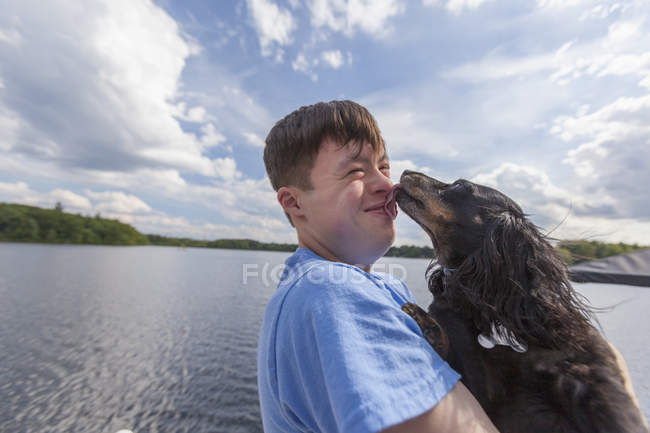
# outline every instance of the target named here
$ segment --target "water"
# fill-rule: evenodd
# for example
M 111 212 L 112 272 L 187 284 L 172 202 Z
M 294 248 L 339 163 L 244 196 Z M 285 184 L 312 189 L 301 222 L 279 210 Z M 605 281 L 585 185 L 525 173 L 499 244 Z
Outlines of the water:
M 116 432 L 122 428 L 140 432 L 261 432 L 256 385 L 256 345 L 264 308 L 271 295 L 287 253 L 154 247 L 73 246 L 0 243 L 0 432 Z M 650 331 L 650 289 L 619 286 L 615 290 L 598 285 L 582 285 L 579 289 L 599 307 L 624 301 L 613 311 L 599 317 L 606 333 L 627 359 L 632 378 L 646 416 L 650 413 L 650 378 L 648 374 L 650 351 L 643 342 Z M 387 258 L 378 265 L 404 278 L 421 305 L 426 306 L 430 300 L 423 277 L 427 260 Z

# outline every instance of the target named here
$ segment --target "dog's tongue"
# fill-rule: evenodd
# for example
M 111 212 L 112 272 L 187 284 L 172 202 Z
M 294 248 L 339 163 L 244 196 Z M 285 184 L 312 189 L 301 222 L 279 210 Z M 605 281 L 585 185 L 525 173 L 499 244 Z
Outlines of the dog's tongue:
M 393 220 L 395 220 L 397 216 L 398 210 L 396 202 L 396 192 L 401 188 L 400 184 L 395 184 L 389 192 L 387 196 L 386 201 L 384 205 L 384 209 L 387 214 L 390 215 Z

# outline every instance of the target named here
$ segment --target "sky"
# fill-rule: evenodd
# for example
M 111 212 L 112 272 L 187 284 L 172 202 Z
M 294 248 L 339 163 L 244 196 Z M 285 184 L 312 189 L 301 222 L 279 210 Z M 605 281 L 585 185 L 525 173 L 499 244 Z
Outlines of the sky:
M 0 0 L 0 201 L 52 207 L 59 201 L 67 212 L 116 218 L 144 232 L 201 239 L 248 238 L 269 242 L 296 242 L 295 233 L 283 214 L 267 178 L 262 159 L 264 139 L 275 122 L 300 106 L 336 99 L 350 99 L 365 105 L 375 117 L 387 145 L 394 182 L 404 169 L 418 170 L 445 182 L 463 178 L 497 188 L 518 202 L 543 232 L 557 238 L 650 244 L 650 1 L 533 0 L 242 0 L 224 1 L 118 0 L 64 1 Z M 428 237 L 403 213 L 397 218 L 397 244 L 429 245 Z

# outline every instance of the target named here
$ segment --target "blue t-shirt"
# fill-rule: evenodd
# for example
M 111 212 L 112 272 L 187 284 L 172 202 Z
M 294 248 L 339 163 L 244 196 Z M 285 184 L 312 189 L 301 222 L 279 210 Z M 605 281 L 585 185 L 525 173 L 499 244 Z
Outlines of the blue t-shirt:
M 399 308 L 405 303 L 415 301 L 403 281 L 386 274 L 368 273 L 354 266 L 327 261 L 308 249 L 299 248 L 288 260 L 276 292 L 267 305 L 258 346 L 258 386 L 264 431 L 268 433 L 283 432 L 376 432 L 415 417 L 431 409 L 453 388 L 460 376 L 440 358 L 425 340 L 416 322 Z

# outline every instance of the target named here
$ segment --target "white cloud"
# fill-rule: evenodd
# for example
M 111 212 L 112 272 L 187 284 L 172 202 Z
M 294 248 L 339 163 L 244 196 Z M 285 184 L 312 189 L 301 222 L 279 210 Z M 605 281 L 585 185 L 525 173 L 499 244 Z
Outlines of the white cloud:
M 265 147 L 265 141 L 256 134 L 251 132 L 244 132 L 242 135 L 244 136 L 248 143 L 256 147 L 261 147 L 261 148 Z
M 6 107 L 3 107 L 0 99 L 0 151 L 8 151 L 16 144 L 20 130 L 24 127 L 24 123 L 18 114 Z
M 575 7 L 587 3 L 593 3 L 593 0 L 538 0 L 537 3 L 539 8 L 554 9 L 562 9 Z
M 605 190 L 595 190 L 589 191 L 577 186 L 575 191 L 569 191 L 561 188 L 554 184 L 546 172 L 537 168 L 509 163 L 505 163 L 490 172 L 477 175 L 472 181 L 496 188 L 518 202 L 531 219 L 546 231 L 553 230 L 552 237 L 560 239 L 594 239 L 615 242 L 650 244 L 650 220 L 646 217 L 637 219 L 622 215 L 618 212 L 621 202 L 620 197 Z
M 343 65 L 344 61 L 343 56 L 340 50 L 332 50 L 330 51 L 325 51 L 321 53 L 321 57 L 324 63 L 335 69 L 337 69 Z
M 0 182 L 0 201 L 31 205 L 49 208 L 53 208 L 58 201 L 63 205 L 64 209 L 77 212 L 84 212 L 92 210 L 91 202 L 85 197 L 68 190 L 60 189 L 53 189 L 52 191 L 45 193 L 33 190 L 24 182 L 10 182 L 6 183 Z
M 642 37 L 647 30 L 644 18 L 620 19 L 610 25 L 605 36 L 591 40 L 581 41 L 574 39 L 568 41 L 555 50 L 539 53 L 531 53 L 516 57 L 504 55 L 502 49 L 495 49 L 478 61 L 473 61 L 450 69 L 443 74 L 445 78 L 463 80 L 476 83 L 485 81 L 518 78 L 519 79 L 528 79 L 536 74 L 547 74 L 545 78 L 560 85 L 566 85 L 585 76 L 602 77 L 613 75 L 632 75 L 643 79 L 650 76 L 650 47 L 648 41 Z
M 236 163 L 234 159 L 228 157 L 226 158 L 216 158 L 213 162 L 215 167 L 216 175 L 221 178 L 225 180 L 231 180 L 239 178 L 243 175 L 238 171 L 236 167 Z
M 295 233 L 279 230 L 275 227 L 268 224 L 254 225 L 245 223 L 241 224 L 216 224 L 207 222 L 191 221 L 184 217 L 174 217 L 161 213 L 148 215 L 113 214 L 105 215 L 133 225 L 142 233 L 159 234 L 169 236 L 186 237 L 209 240 L 229 238 L 239 239 L 244 238 L 284 243 L 297 243 Z
M 650 127 L 647 120 L 650 115 L 650 94 L 639 97 L 621 98 L 599 109 L 589 113 L 579 113 L 574 116 L 564 116 L 556 119 L 552 132 L 565 141 L 577 145 L 574 149 L 570 150 L 565 161 L 571 166 L 580 177 L 584 186 L 596 191 L 613 195 L 617 200 L 616 209 L 621 217 L 647 216 L 647 204 L 650 200 L 650 191 L 646 188 L 650 183 L 650 173 L 647 168 L 650 161 Z
M 307 72 L 309 69 L 310 65 L 303 53 L 299 53 L 296 58 L 292 63 L 292 67 L 294 71 Z
M 219 145 L 225 141 L 226 137 L 222 134 L 216 131 L 216 129 L 212 123 L 207 123 L 200 128 L 203 133 L 201 137 L 201 143 L 207 147 L 214 147 Z
M 535 167 L 505 162 L 490 172 L 476 175 L 472 181 L 496 188 L 521 204 L 523 210 L 551 220 L 561 218 L 570 210 L 575 213 L 582 215 L 596 212 L 612 214 L 616 203 L 614 198 L 608 195 L 595 195 L 588 197 L 581 193 L 567 191 L 555 185 L 545 171 Z
M 16 202 L 16 203 L 33 205 L 38 203 L 40 199 L 35 191 L 32 191 L 26 182 L 0 182 L 0 201 L 5 202 Z
M 423 155 L 434 156 L 445 155 L 445 157 L 452 158 L 458 155 L 458 149 L 452 145 L 452 140 L 441 132 L 432 127 L 433 123 L 428 117 L 429 113 L 423 112 L 416 113 L 415 109 L 397 107 L 388 105 L 382 106 L 373 112 L 387 144 L 389 155 L 395 158 L 400 159 L 414 155 Z
M 261 234 L 255 239 L 294 242 L 295 233 L 288 223 L 276 200 L 276 195 L 266 177 L 258 180 L 247 179 L 237 170 L 235 161 L 222 158 L 215 161 L 215 170 L 220 175 L 210 184 L 204 185 L 190 184 L 175 170 L 165 170 L 139 169 L 133 172 L 78 170 L 69 172 L 61 168 L 48 166 L 44 162 L 12 158 L 5 160 L 0 159 L 0 171 L 19 177 L 43 179 L 39 174 L 45 175 L 51 181 L 62 181 L 84 185 L 95 184 L 95 189 L 106 188 L 125 190 L 136 196 L 147 196 L 156 197 L 163 202 L 173 203 L 180 208 L 189 208 L 213 215 L 211 221 L 220 220 L 223 224 L 241 228 L 238 233 L 243 233 L 247 225 Z M 0 183 L 0 201 L 8 201 L 48 207 L 53 207 L 56 200 L 45 200 L 42 193 L 30 190 L 25 182 L 4 184 Z M 124 222 L 137 221 L 133 219 L 125 219 L 126 213 L 109 213 L 102 210 L 102 215 L 117 218 Z M 159 211 L 151 211 L 157 215 Z
M 277 61 L 282 61 L 283 53 L 282 47 L 291 43 L 292 39 L 291 35 L 296 26 L 294 19 L 290 11 L 282 8 L 270 0 L 248 0 L 247 3 L 249 12 L 258 35 L 262 56 L 269 56 L 274 54 Z
M 201 123 L 206 121 L 206 109 L 200 106 L 198 106 L 190 109 L 189 108 L 188 115 L 188 120 L 194 122 Z
M 61 203 L 65 212 L 81 213 L 88 216 L 100 213 L 102 217 L 114 219 L 132 225 L 141 232 L 200 239 L 235 238 L 249 238 L 272 242 L 289 242 L 296 243 L 295 231 L 285 221 L 283 215 L 256 215 L 236 209 L 227 213 L 230 219 L 228 223 L 220 224 L 189 220 L 185 217 L 168 215 L 158 210 L 153 209 L 135 195 L 116 191 L 98 192 L 84 189 L 83 196 L 68 190 L 56 189 L 49 192 L 41 192 L 33 190 L 24 182 L 0 183 L 0 201 L 26 204 L 53 209 L 57 202 Z M 240 188 L 258 188 L 269 181 L 264 178 L 264 182 L 243 181 L 241 185 L 233 187 L 240 192 Z M 216 196 L 203 195 L 204 199 L 209 197 L 216 202 L 214 206 L 223 206 L 223 202 Z M 260 200 L 261 209 L 267 200 L 258 194 L 253 194 L 256 200 Z M 243 203 L 247 203 L 246 199 L 242 198 Z M 251 205 L 243 204 L 244 208 Z
M 65 206 L 70 207 L 76 209 L 86 210 L 90 210 L 92 206 L 88 198 L 82 196 L 75 193 L 71 191 L 60 189 L 53 189 L 49 194 L 49 199 L 54 200 L 61 203 Z
M 15 29 L 11 28 L 12 29 L 6 29 L 0 28 L 0 43 L 4 43 L 9 44 L 16 46 L 20 45 L 22 41 L 22 37 L 20 33 Z
M 493 0 L 423 0 L 423 4 L 426 6 L 443 6 L 450 12 L 454 14 L 459 14 L 466 10 L 476 10 L 483 4 Z
M 299 53 L 292 63 L 292 69 L 295 71 L 304 73 L 310 77 L 314 82 L 318 81 L 318 76 L 312 69 L 313 67 L 318 65 L 318 58 L 311 61 L 308 60 L 304 53 Z
M 2 148 L 10 147 L 14 152 L 75 167 L 109 170 L 130 170 L 137 166 L 179 169 L 211 176 L 215 174 L 210 159 L 202 153 L 206 146 L 193 134 L 184 132 L 176 118 L 178 111 L 180 77 L 188 57 L 199 53 L 199 47 L 181 33 L 176 22 L 161 9 L 148 0 L 117 0 L 85 5 L 61 2 L 34 5 L 29 2 L 13 3 L 11 16 L 18 16 L 22 26 L 31 30 L 23 34 L 19 50 L 11 44 L 0 44 L 0 58 L 12 60 L 3 68 L 4 96 L 0 101 L 0 115 L 7 124 L 7 111 L 14 114 L 9 117 L 11 125 L 19 125 L 9 145 L 3 143 Z M 204 121 L 208 114 L 203 107 L 193 107 L 187 115 L 191 121 Z M 38 94 L 39 104 L 31 103 Z M 12 101 L 10 108 L 5 101 Z
M 151 207 L 139 198 L 132 194 L 127 194 L 120 191 L 111 191 L 97 192 L 90 190 L 84 190 L 84 194 L 95 202 L 94 210 L 99 211 L 106 214 L 110 213 L 131 214 L 135 214 L 148 213 L 152 211 Z
M 405 6 L 403 2 L 396 0 L 338 0 L 334 1 L 324 0 L 310 0 L 309 5 L 312 26 L 316 28 L 325 28 L 335 32 L 341 32 L 350 37 L 358 30 L 375 37 L 383 37 L 389 35 L 392 29 L 388 22 L 390 18 L 404 12 Z

